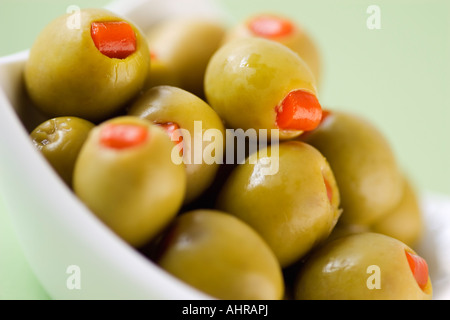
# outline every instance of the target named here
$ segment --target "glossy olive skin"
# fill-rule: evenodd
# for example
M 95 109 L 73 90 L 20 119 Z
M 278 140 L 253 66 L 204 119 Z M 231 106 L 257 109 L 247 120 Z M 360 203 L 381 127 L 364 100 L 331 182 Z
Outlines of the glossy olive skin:
M 317 85 L 320 83 L 322 70 L 321 58 L 319 50 L 317 45 L 310 35 L 300 24 L 285 16 L 273 13 L 271 14 L 262 14 L 262 16 L 266 16 L 278 18 L 286 20 L 290 20 L 293 27 L 293 30 L 289 34 L 273 37 L 267 37 L 269 40 L 276 41 L 288 47 L 298 54 L 304 60 L 311 70 L 314 75 Z M 235 26 L 230 30 L 229 30 L 224 38 L 224 43 L 237 39 L 257 36 L 260 37 L 266 37 L 264 36 L 255 34 L 248 25 L 254 19 L 258 17 L 258 15 L 254 15 L 249 17 Z
M 305 264 L 301 269 L 296 283 L 295 298 L 301 300 L 430 300 L 432 296 L 432 285 L 429 276 L 425 291 L 420 288 L 410 268 L 405 251 L 415 253 L 412 249 L 400 241 L 391 237 L 377 233 L 366 232 L 345 236 L 329 242 L 309 257 Z
M 215 111 L 205 102 L 201 99 L 187 91 L 173 86 L 157 86 L 148 90 L 133 103 L 128 112 L 128 114 L 149 120 L 156 123 L 176 123 L 182 129 L 186 130 L 190 134 L 183 137 L 183 161 L 186 167 L 187 181 L 185 203 L 190 202 L 199 196 L 210 186 L 214 179 L 225 150 L 225 129 L 221 120 Z M 211 141 L 203 141 L 203 130 L 213 132 L 214 136 Z M 214 150 L 214 158 L 207 159 L 203 156 L 211 156 L 211 150 Z M 200 158 L 196 153 L 201 152 Z M 198 129 L 196 134 L 196 125 Z
M 225 32 L 224 26 L 214 21 L 203 18 L 175 18 L 166 20 L 147 31 L 146 36 L 147 41 L 152 54 L 152 62 L 150 68 L 150 73 L 146 87 L 147 88 L 159 85 L 172 85 L 186 90 L 200 97 L 204 97 L 204 91 L 203 87 L 205 70 L 209 60 L 213 54 L 219 47 Z
M 127 21 L 104 9 L 82 9 L 79 13 L 80 27 L 69 27 L 70 23 L 74 18 L 69 14 L 61 16 L 54 20 L 43 29 L 33 44 L 25 68 L 25 84 L 31 99 L 39 110 L 50 117 L 65 116 L 77 116 L 93 122 L 103 121 L 114 115 L 133 97 L 141 90 L 147 77 L 150 60 L 148 46 L 140 30 L 130 22 L 136 36 L 136 51 L 124 59 L 109 58 L 97 49 L 91 36 L 91 23 L 105 21 Z
M 340 193 L 343 212 L 339 222 L 345 224 L 370 225 L 392 210 L 397 206 L 402 196 L 403 184 L 402 176 L 397 163 L 395 155 L 388 142 L 381 132 L 372 124 L 365 119 L 352 113 L 332 110 L 330 113 L 316 129 L 303 135 L 300 139 L 316 147 L 327 159 L 335 175 Z
M 281 269 L 273 253 L 261 237 L 249 226 L 235 217 L 226 213 L 214 210 L 195 210 L 184 213 L 177 217 L 168 229 L 162 242 L 161 251 L 157 263 L 164 269 L 180 279 L 215 298 L 229 300 L 274 300 L 282 298 L 284 289 L 283 279 Z
M 234 215 L 246 222 L 259 232 L 273 250 L 282 266 L 286 267 L 299 260 L 315 246 L 327 238 L 333 229 L 340 215 L 339 205 L 340 201 L 339 192 L 332 172 L 325 158 L 313 147 L 304 143 L 296 141 L 280 143 L 278 153 L 278 171 L 274 170 L 272 175 L 263 174 L 264 163 L 267 159 L 262 152 L 266 152 L 276 162 L 276 153 L 273 146 L 269 146 L 267 151 L 260 149 L 257 154 L 256 161 L 252 163 L 249 158 L 245 163 L 238 166 L 231 174 L 219 194 L 217 204 L 217 208 Z M 325 178 L 332 190 L 331 203 L 328 197 Z
M 403 196 L 399 204 L 390 212 L 374 223 L 370 228 L 372 231 L 388 235 L 401 241 L 411 247 L 415 246 L 421 238 L 423 234 L 424 224 L 422 211 L 416 192 L 410 180 L 405 177 L 404 182 Z
M 205 76 L 205 89 L 206 99 L 224 121 L 226 126 L 230 128 L 247 130 L 252 129 L 258 130 L 263 129 L 269 130 L 268 135 L 271 136 L 271 129 L 278 129 L 276 122 L 276 108 L 292 90 L 302 90 L 316 95 L 316 85 L 314 77 L 306 63 L 294 52 L 282 44 L 262 38 L 250 37 L 229 42 L 222 46 L 210 59 Z M 302 130 L 280 130 L 277 134 L 280 139 L 288 139 L 302 134 Z
M 129 116 L 121 116 L 102 123 L 92 130 L 80 153 L 75 166 L 73 187 L 76 194 L 94 214 L 124 240 L 133 246 L 138 247 L 143 245 L 149 241 L 165 227 L 177 213 L 181 206 L 184 198 L 186 181 L 186 174 L 183 166 L 175 164 L 171 158 L 173 143 L 163 129 L 143 119 Z M 102 130 L 109 124 L 129 124 L 145 128 L 148 132 L 148 137 L 142 144 L 121 150 L 105 147 L 100 140 Z
M 56 117 L 48 120 L 40 124 L 29 134 L 35 147 L 41 152 L 57 173 L 64 181 L 68 186 L 72 187 L 72 180 L 75 163 L 81 148 L 86 140 L 88 135 L 95 125 L 89 121 L 76 117 Z

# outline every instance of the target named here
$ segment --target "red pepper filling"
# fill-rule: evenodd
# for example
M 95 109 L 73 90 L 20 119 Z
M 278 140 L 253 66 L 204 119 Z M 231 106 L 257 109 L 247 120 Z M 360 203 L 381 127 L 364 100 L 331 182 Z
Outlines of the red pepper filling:
M 154 51 L 150 51 L 150 56 L 151 60 L 157 60 L 157 55 Z
M 168 123 L 154 123 L 157 125 L 163 128 L 167 133 L 171 139 L 171 140 L 175 142 L 176 145 L 180 146 L 180 151 L 182 154 L 183 150 L 182 144 L 183 140 L 183 137 L 180 132 L 177 134 L 175 134 L 177 129 L 178 131 L 180 128 L 178 124 L 170 122 L 166 122 Z
M 100 135 L 100 144 L 106 147 L 119 150 L 134 147 L 139 145 L 143 143 L 147 140 L 148 136 L 148 132 L 147 128 L 141 126 L 129 124 L 108 124 L 101 130 Z
M 288 20 L 279 17 L 266 15 L 262 15 L 257 17 L 248 22 L 248 27 L 254 35 L 263 37 L 268 38 L 275 38 L 284 36 L 288 35 L 293 32 L 294 26 L 292 22 Z
M 310 131 L 314 129 L 319 125 L 322 118 L 322 109 L 317 98 L 314 94 L 301 90 L 293 90 L 284 98 L 280 105 L 276 107 L 277 116 L 276 119 L 276 123 L 279 129 L 286 130 L 293 130 Z
M 327 179 L 326 180 L 324 176 L 324 181 L 326 188 L 328 198 L 330 203 L 332 202 L 333 192 L 333 191 Z
M 136 51 L 136 36 L 132 27 L 127 22 L 121 21 L 109 21 L 107 22 L 92 22 L 91 27 L 91 36 L 97 49 L 104 55 L 110 58 L 124 59 Z
M 411 270 L 414 276 L 416 281 L 421 289 L 424 290 L 426 287 L 428 283 L 428 277 L 429 279 L 428 270 L 428 266 L 426 260 L 421 257 L 413 253 L 406 250 L 405 249 L 405 253 Z

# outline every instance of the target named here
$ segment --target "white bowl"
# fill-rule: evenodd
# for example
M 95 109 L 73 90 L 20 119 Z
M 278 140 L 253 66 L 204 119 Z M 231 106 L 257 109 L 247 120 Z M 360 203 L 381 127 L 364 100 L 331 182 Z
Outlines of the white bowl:
M 99 221 L 74 195 L 62 182 L 45 160 L 32 146 L 28 133 L 32 128 L 44 120 L 36 113 L 25 98 L 22 74 L 28 51 L 24 51 L 13 55 L 0 58 L 0 133 L 3 137 L 0 141 L 0 190 L 11 217 L 26 257 L 37 277 L 52 298 L 59 299 L 208 299 L 208 296 L 186 285 L 168 274 L 121 240 Z M 208 1 L 195 1 L 197 5 L 184 6 L 181 1 L 153 1 L 116 1 L 107 8 L 132 20 L 143 29 L 158 21 L 171 16 L 187 14 L 217 14 L 216 8 Z M 72 288 L 71 282 L 78 273 L 74 273 L 70 266 L 76 266 L 80 272 L 80 289 Z
M 0 58 L 0 177 L 0 190 L 11 217 L 26 257 L 39 280 L 53 299 L 209 299 L 210 297 L 186 285 L 161 269 L 116 236 L 88 210 L 64 184 L 45 160 L 34 148 L 27 133 L 43 120 L 33 109 L 24 94 L 22 74 L 28 51 L 24 51 L 10 56 Z M 429 263 L 434 292 L 434 299 L 450 299 L 450 198 L 438 195 L 423 195 L 423 206 L 425 214 L 426 232 L 418 251 Z M 171 1 L 144 0 L 140 1 L 118 1 L 111 4 L 108 8 L 132 20 L 143 29 L 158 21 L 174 15 L 213 14 L 219 17 L 222 13 L 211 2 L 197 0 L 203 5 L 178 5 L 184 1 Z M 73 278 L 71 266 L 77 267 L 81 288 L 74 288 L 70 285 Z

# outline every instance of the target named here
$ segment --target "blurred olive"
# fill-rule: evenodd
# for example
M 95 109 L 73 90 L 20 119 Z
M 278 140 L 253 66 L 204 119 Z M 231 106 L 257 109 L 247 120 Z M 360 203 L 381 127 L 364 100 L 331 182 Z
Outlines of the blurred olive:
M 321 124 L 314 130 L 303 135 L 300 139 L 316 147 L 325 157 L 329 163 L 335 175 L 341 197 L 343 213 L 339 223 L 350 224 L 370 225 L 385 215 L 397 206 L 401 198 L 403 190 L 402 176 L 394 153 L 384 135 L 371 123 L 365 119 L 352 113 L 339 111 L 327 111 Z
M 196 95 L 202 98 L 204 97 L 204 90 L 203 86 L 205 70 L 209 60 L 213 54 L 219 47 L 226 29 L 218 22 L 203 18 L 173 18 L 164 21 L 158 24 L 147 31 L 146 36 L 151 53 L 152 61 L 150 68 L 150 74 L 145 88 L 147 88 L 159 85 L 170 85 L 179 87 Z
M 424 224 L 422 210 L 415 190 L 411 182 L 405 177 L 404 182 L 403 195 L 399 204 L 390 212 L 385 216 L 375 222 L 371 227 L 372 231 L 388 235 L 397 239 L 412 247 L 418 243 L 423 234 Z
M 226 213 L 214 210 L 196 210 L 180 214 L 166 231 L 161 241 L 160 253 L 156 261 L 164 269 L 185 282 L 215 298 L 229 300 L 273 300 L 282 298 L 284 291 L 284 286 L 281 268 L 273 253 L 261 237 L 249 226 L 235 217 Z
M 81 148 L 87 138 L 90 131 L 94 128 L 94 124 L 86 120 L 76 117 L 58 117 L 47 120 L 39 125 L 31 132 L 30 136 L 34 145 L 45 157 L 57 173 L 70 188 L 72 185 L 72 180 L 75 163 Z

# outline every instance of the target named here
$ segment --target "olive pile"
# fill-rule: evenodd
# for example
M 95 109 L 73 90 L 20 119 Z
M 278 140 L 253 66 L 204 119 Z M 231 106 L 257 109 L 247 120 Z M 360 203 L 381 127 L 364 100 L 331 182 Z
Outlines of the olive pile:
M 100 220 L 131 246 L 176 277 L 212 296 L 221 299 L 432 299 L 432 288 L 426 262 L 411 249 L 421 237 L 422 217 L 414 189 L 399 167 L 386 139 L 372 124 L 354 114 L 322 108 L 316 85 L 321 76 L 320 58 L 314 43 L 300 27 L 285 17 L 267 14 L 253 16 L 231 29 L 205 19 L 181 19 L 165 21 L 144 33 L 131 22 L 103 9 L 81 10 L 80 26 L 68 28 L 68 15 L 57 18 L 44 29 L 34 43 L 24 70 L 25 85 L 33 105 L 48 119 L 30 133 L 32 141 L 67 185 Z M 243 145 L 230 143 L 243 136 Z

